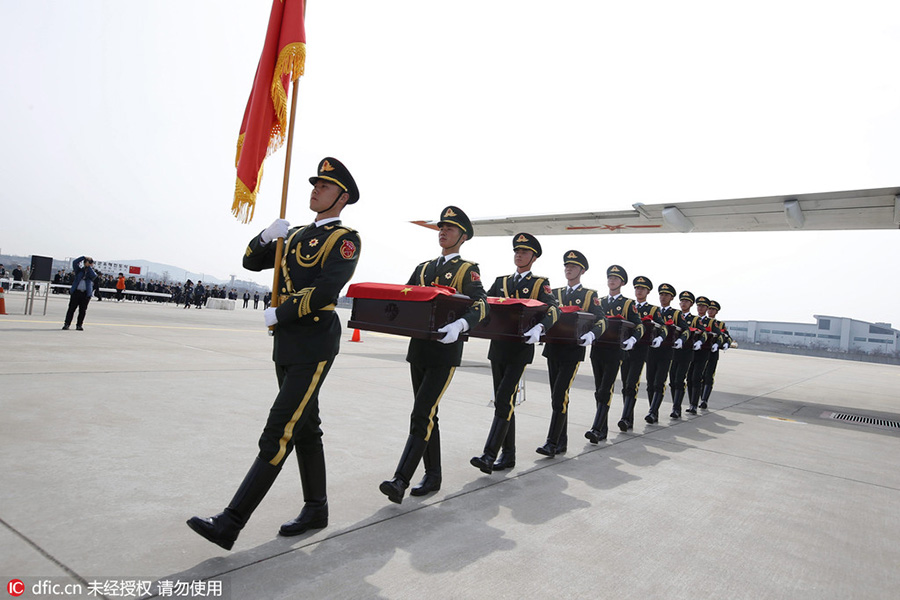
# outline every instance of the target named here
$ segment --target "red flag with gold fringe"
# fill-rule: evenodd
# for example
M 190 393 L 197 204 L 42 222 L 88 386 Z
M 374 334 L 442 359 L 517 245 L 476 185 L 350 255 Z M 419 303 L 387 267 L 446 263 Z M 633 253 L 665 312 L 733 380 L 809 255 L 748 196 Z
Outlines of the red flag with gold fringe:
M 303 74 L 306 50 L 304 20 L 305 0 L 273 0 L 266 38 L 241 126 L 237 146 L 236 164 L 237 176 L 232 213 L 244 223 L 252 221 L 265 158 L 276 151 L 284 143 L 287 127 L 287 87 Z

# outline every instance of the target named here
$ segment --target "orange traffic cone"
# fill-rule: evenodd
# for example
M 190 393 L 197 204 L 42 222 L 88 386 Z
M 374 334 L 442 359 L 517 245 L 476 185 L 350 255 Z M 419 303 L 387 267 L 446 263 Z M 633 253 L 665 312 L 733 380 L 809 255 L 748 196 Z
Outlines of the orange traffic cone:
M 7 315 L 5 308 L 4 288 L 0 287 L 0 315 Z
M 360 330 L 355 328 L 350 341 L 353 342 L 361 342 Z

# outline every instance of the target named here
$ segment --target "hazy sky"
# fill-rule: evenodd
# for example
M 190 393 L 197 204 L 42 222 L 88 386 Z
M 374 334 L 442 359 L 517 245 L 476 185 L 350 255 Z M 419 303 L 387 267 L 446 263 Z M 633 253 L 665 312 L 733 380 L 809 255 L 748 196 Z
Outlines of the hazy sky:
M 460 205 L 472 218 L 549 212 L 629 209 L 634 202 L 689 201 L 900 186 L 900 82 L 895 64 L 900 53 L 900 5 L 895 1 L 670 2 L 536 1 L 310 0 L 307 11 L 307 68 L 300 87 L 288 217 L 295 225 L 310 221 L 307 180 L 323 155 L 335 155 L 351 169 L 361 189 L 361 201 L 344 211 L 344 222 L 360 231 L 364 245 L 355 281 L 405 282 L 418 262 L 437 255 L 436 234 L 407 221 L 436 218 L 446 204 Z M 252 275 L 240 267 L 246 242 L 278 215 L 285 150 L 267 159 L 255 221 L 245 226 L 231 216 L 236 138 L 263 42 L 270 0 L 1 0 L 0 119 L 0 249 L 6 253 L 63 257 L 90 253 L 98 260 L 145 259 L 226 278 L 233 274 L 271 285 L 271 271 Z M 606 265 L 621 263 L 632 277 L 641 274 L 721 301 L 723 319 L 807 321 L 822 313 L 891 323 L 900 285 L 896 264 L 899 231 L 861 232 L 553 236 L 541 238 L 545 253 L 534 270 L 562 285 L 562 252 L 574 247 L 586 253 L 592 265 L 584 284 L 604 290 Z M 480 263 L 485 281 L 513 270 L 510 239 L 476 236 L 462 254 Z

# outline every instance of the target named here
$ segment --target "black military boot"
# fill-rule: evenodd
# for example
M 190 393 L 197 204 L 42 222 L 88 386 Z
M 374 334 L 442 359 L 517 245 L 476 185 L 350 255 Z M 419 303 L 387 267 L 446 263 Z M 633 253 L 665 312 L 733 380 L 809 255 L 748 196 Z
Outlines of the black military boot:
M 634 409 L 636 402 L 636 396 L 625 396 L 623 402 L 623 411 L 622 416 L 618 423 L 619 429 L 624 432 L 633 428 L 634 413 Z
M 697 407 L 699 400 L 700 392 L 700 388 L 695 386 L 689 389 L 689 398 L 690 406 L 684 411 L 690 414 L 697 415 Z
M 400 504 L 412 477 L 425 451 L 427 443 L 424 439 L 409 435 L 393 479 L 382 482 L 379 487 L 380 491 L 386 495 L 391 502 Z
M 439 428 L 435 427 L 432 431 L 423 455 L 423 461 L 425 469 L 425 475 L 418 485 L 414 486 L 410 491 L 410 496 L 421 496 L 440 490 L 442 481 L 440 438 Z
M 673 404 L 672 411 L 670 417 L 674 419 L 681 419 L 681 411 L 682 403 L 685 393 L 684 389 L 677 390 L 673 388 L 672 390 Z
M 510 419 L 508 428 L 502 444 L 502 449 L 499 457 L 493 466 L 493 471 L 500 471 L 514 468 L 516 461 L 515 426 L 515 414 Z
M 510 421 L 495 415 L 493 419 L 491 427 L 484 449 L 484 453 L 479 457 L 473 457 L 470 461 L 471 464 L 486 474 L 491 474 L 494 468 L 494 464 L 498 452 L 507 434 L 507 431 L 510 425 Z
M 559 443 L 559 438 L 565 424 L 566 414 L 554 411 L 552 412 L 548 435 L 546 442 L 543 446 L 536 449 L 536 453 L 553 458 L 557 454 Z
M 659 419 L 658 413 L 663 399 L 663 392 L 658 391 L 653 394 L 651 401 L 649 413 L 645 418 L 645 422 L 652 424 L 657 423 Z
M 193 517 L 187 520 L 187 525 L 201 536 L 227 550 L 231 549 L 239 533 L 270 488 L 280 471 L 280 467 L 274 466 L 257 458 L 251 467 L 227 508 L 221 513 L 209 518 Z
M 591 444 L 597 444 L 598 442 L 606 439 L 608 434 L 608 421 L 609 405 L 601 402 L 597 408 L 594 421 L 590 430 L 585 433 L 585 438 L 589 440 Z
M 295 448 L 303 491 L 304 505 L 299 515 L 295 518 L 281 525 L 279 534 L 283 536 L 294 536 L 302 534 L 311 529 L 320 529 L 326 527 L 328 523 L 328 509 L 326 491 L 326 474 L 323 448 L 319 447 L 305 455 Z
M 701 392 L 699 408 L 703 409 L 707 409 L 708 405 L 708 401 L 711 394 L 712 389 L 712 385 L 704 385 Z

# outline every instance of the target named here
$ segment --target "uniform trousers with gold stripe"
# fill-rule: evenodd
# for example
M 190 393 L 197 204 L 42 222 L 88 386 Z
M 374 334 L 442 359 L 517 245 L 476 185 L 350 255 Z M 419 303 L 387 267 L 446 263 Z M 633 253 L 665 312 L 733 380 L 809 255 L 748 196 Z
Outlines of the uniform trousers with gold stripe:
M 688 342 L 682 349 L 673 350 L 671 363 L 669 369 L 669 385 L 673 393 L 677 391 L 682 392 L 686 390 L 685 385 L 688 372 L 693 360 L 694 352 L 691 345 L 692 342 Z
M 703 384 L 703 375 L 706 369 L 711 352 L 709 348 L 703 348 L 693 352 L 693 359 L 689 369 L 687 378 L 688 394 L 689 398 L 698 397 Z
M 323 453 L 321 421 L 319 416 L 318 395 L 322 384 L 334 361 L 334 356 L 317 363 L 276 365 L 276 374 L 279 385 L 279 391 L 269 413 L 268 419 L 259 441 L 259 459 L 279 467 L 283 464 L 292 449 L 296 448 L 298 456 L 315 456 Z
M 410 370 L 413 392 L 415 397 L 410 419 L 410 435 L 428 441 L 439 433 L 438 420 L 438 406 L 441 399 L 452 379 L 456 366 L 435 366 L 425 367 L 410 363 Z
M 637 344 L 631 350 L 626 352 L 621 364 L 622 393 L 626 397 L 637 397 L 639 389 L 640 380 L 650 347 L 649 345 Z
M 595 399 L 598 406 L 603 405 L 610 406 L 612 394 L 623 356 L 623 350 L 617 346 L 604 347 L 596 343 L 592 348 L 590 356 L 595 383 Z
M 559 360 L 548 356 L 547 361 L 551 393 L 551 403 L 553 411 L 567 416 L 570 389 L 580 365 L 580 361 Z M 563 426 L 557 446 L 567 447 L 567 427 Z
M 519 383 L 522 378 L 527 365 L 523 363 L 507 363 L 491 359 L 491 365 L 494 393 L 495 418 L 498 418 L 509 421 L 509 427 L 502 445 L 502 450 L 515 452 L 515 417 L 514 413 L 516 396 L 519 388 Z
M 714 352 L 710 352 L 701 380 L 701 384 L 704 386 L 708 386 L 712 387 L 714 384 L 715 374 L 721 350 Z
M 658 348 L 650 348 L 647 355 L 646 364 L 646 375 L 648 399 L 652 401 L 652 399 L 655 393 L 665 394 L 666 381 L 669 375 L 669 368 L 672 358 L 674 350 L 672 346 L 662 346 Z

